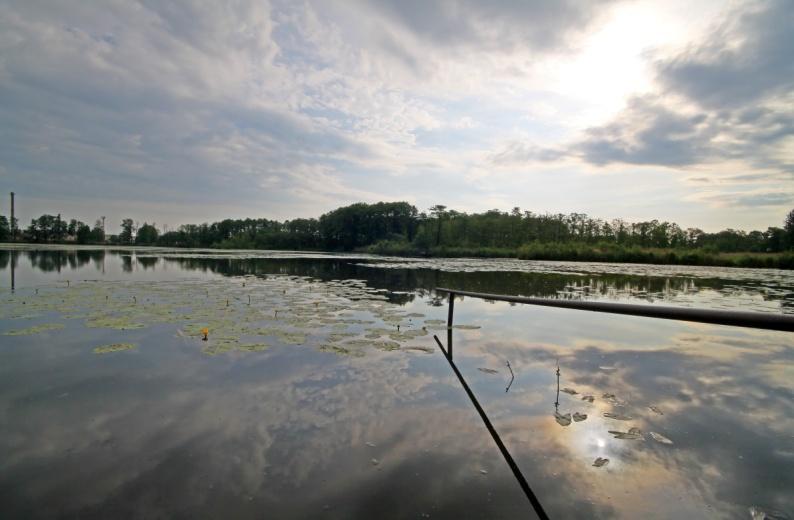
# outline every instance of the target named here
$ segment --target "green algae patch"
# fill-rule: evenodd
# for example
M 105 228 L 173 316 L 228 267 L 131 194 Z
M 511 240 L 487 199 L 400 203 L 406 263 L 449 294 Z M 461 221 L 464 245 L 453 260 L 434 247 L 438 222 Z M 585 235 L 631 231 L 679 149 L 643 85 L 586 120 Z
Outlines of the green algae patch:
M 262 343 L 254 343 L 250 344 L 243 344 L 238 346 L 237 349 L 241 351 L 256 352 L 260 352 L 268 349 L 269 345 Z
M 65 325 L 55 323 L 57 324 L 43 324 L 35 326 L 22 329 L 16 329 L 7 331 L 3 333 L 4 335 L 13 336 L 33 335 L 51 331 L 63 329 Z
M 372 342 L 372 346 L 380 350 L 389 351 L 400 350 L 400 344 L 395 341 L 378 341 L 373 343 Z
M 283 332 L 283 331 L 279 333 L 278 332 L 277 336 L 281 342 L 287 344 L 300 345 L 306 343 L 306 336 L 301 333 Z
M 106 328 L 120 330 L 128 330 L 145 328 L 146 324 L 139 323 L 123 317 L 97 317 L 85 321 L 85 326 L 91 328 Z
M 430 320 L 426 320 L 423 322 L 427 325 L 446 325 L 446 320 L 438 319 L 428 319 Z
M 400 350 L 429 333 L 423 326 L 425 314 L 407 311 L 387 300 L 387 290 L 368 287 L 365 280 L 324 280 L 288 275 L 270 275 L 266 277 L 251 277 L 215 280 L 131 281 L 73 280 L 70 286 L 36 287 L 27 294 L 11 295 L 0 303 L 0 316 L 13 319 L 26 319 L 57 312 L 57 319 L 79 320 L 82 326 L 91 329 L 131 330 L 148 328 L 160 324 L 173 324 L 172 333 L 206 354 L 213 356 L 229 352 L 261 352 L 273 346 L 306 345 L 347 356 L 363 356 L 366 352 Z M 8 331 L 6 335 L 34 334 L 59 329 L 65 325 L 47 325 L 23 329 L 19 322 L 19 330 Z M 426 320 L 431 323 L 446 325 L 444 320 Z M 208 339 L 203 341 L 202 329 L 208 329 Z
M 136 347 L 134 344 L 126 343 L 115 343 L 113 344 L 105 345 L 94 348 L 93 351 L 96 354 L 105 354 L 124 351 L 130 350 Z

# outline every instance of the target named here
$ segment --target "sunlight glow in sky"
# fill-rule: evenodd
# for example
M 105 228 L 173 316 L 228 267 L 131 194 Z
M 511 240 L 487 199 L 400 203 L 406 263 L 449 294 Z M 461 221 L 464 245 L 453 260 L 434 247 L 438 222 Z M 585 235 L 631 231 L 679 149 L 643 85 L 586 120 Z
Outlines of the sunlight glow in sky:
M 17 192 L 21 226 L 45 211 L 88 221 L 107 215 L 110 232 L 123 217 L 169 225 L 245 217 L 288 218 L 314 216 L 348 203 L 405 200 L 424 210 L 437 203 L 468 212 L 518 207 L 536 212 L 583 212 L 599 218 L 660 219 L 705 229 L 779 227 L 794 199 L 794 1 L 649 1 L 373 0 L 186 2 L 132 1 L 39 3 L 19 0 L 0 4 L 0 190 Z M 0 214 L 8 214 L 7 195 L 1 195 Z

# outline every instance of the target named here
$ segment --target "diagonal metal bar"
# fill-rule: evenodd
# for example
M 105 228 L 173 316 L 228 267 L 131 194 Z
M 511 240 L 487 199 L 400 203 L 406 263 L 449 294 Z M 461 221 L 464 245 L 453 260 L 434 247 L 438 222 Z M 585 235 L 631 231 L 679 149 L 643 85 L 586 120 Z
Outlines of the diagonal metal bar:
M 433 335 L 434 339 L 447 360 L 477 411 L 515 477 L 534 510 L 541 520 L 548 520 L 548 516 L 542 506 L 540 502 L 530 487 L 518 466 L 505 446 L 476 397 L 466 382 L 461 373 L 453 361 L 452 358 L 444 348 L 437 335 Z

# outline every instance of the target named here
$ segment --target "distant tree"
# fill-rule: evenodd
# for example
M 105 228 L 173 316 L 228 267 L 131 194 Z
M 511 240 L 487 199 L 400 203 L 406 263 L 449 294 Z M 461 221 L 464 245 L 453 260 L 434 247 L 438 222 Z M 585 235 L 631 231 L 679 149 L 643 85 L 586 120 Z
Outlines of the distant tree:
M 91 232 L 90 238 L 90 242 L 99 244 L 105 242 L 105 235 L 101 219 L 95 220 L 95 225 Z
M 446 210 L 447 206 L 443 205 L 435 205 L 429 208 L 430 214 L 434 216 L 437 222 L 436 227 L 435 246 L 440 246 L 442 224 L 443 218 L 447 215 Z
M 91 236 L 91 228 L 84 223 L 80 222 L 77 226 L 75 234 L 76 242 L 79 244 L 85 244 L 90 242 Z
M 0 215 L 0 241 L 6 241 L 10 239 L 11 233 L 9 221 L 6 216 Z
M 64 240 L 67 234 L 67 230 L 68 226 L 66 222 L 61 219 L 61 215 L 58 214 L 54 223 L 52 227 L 51 235 L 52 239 L 56 241 L 60 241 Z
M 67 235 L 75 238 L 79 223 L 76 219 L 71 219 L 67 227 Z
M 158 238 L 159 233 L 154 224 L 149 224 L 145 222 L 138 230 L 135 239 L 135 245 L 151 245 L 156 243 Z
M 789 248 L 794 248 L 794 209 L 792 209 L 786 216 L 784 223 L 784 229 L 786 233 L 787 237 L 787 244 Z
M 134 235 L 135 232 L 133 219 L 127 218 L 122 221 L 121 225 L 122 231 L 118 236 L 119 243 L 128 245 L 133 243 Z
M 784 229 L 777 227 L 769 227 L 764 234 L 766 249 L 769 252 L 779 252 L 784 250 L 787 245 L 787 234 Z

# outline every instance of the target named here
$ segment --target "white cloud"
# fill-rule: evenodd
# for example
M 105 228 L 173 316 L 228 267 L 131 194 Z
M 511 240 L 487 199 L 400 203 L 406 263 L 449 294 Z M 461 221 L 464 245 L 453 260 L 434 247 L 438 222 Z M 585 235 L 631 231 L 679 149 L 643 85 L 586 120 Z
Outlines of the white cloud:
M 229 216 L 310 217 L 339 205 L 359 201 L 406 199 L 424 208 L 438 202 L 469 211 L 487 209 L 495 204 L 566 207 L 572 198 L 583 206 L 572 210 L 595 212 L 601 207 L 575 192 L 576 181 L 561 188 L 543 172 L 563 168 L 575 179 L 595 171 L 587 162 L 618 170 L 624 164 L 697 168 L 704 159 L 724 172 L 723 149 L 731 162 L 760 143 L 758 159 L 743 165 L 747 173 L 790 166 L 788 100 L 780 97 L 780 84 L 791 78 L 784 70 L 762 85 L 765 101 L 755 112 L 734 110 L 727 118 L 717 112 L 701 119 L 694 99 L 730 103 L 750 92 L 737 86 L 721 97 L 702 97 L 703 87 L 691 69 L 716 71 L 712 47 L 697 44 L 723 3 L 647 2 L 476 2 L 465 0 L 442 2 L 256 2 L 243 0 L 226 4 L 184 3 L 178 8 L 157 2 L 109 2 L 102 8 L 76 1 L 45 6 L 21 1 L 0 6 L 0 180 L 24 200 L 68 201 L 69 207 L 86 206 L 84 220 L 99 210 L 115 221 L 126 215 L 179 225 L 173 206 L 203 208 L 205 213 L 185 211 L 185 219 L 213 220 Z M 760 48 L 786 42 L 768 35 L 731 48 L 741 65 Z M 774 26 L 738 3 L 741 18 L 722 32 Z M 676 105 L 659 93 L 667 78 L 681 86 Z M 141 215 L 136 200 L 146 200 L 148 215 Z M 626 186 L 610 185 L 612 193 L 628 193 Z M 675 215 L 646 215 L 672 219 Z

